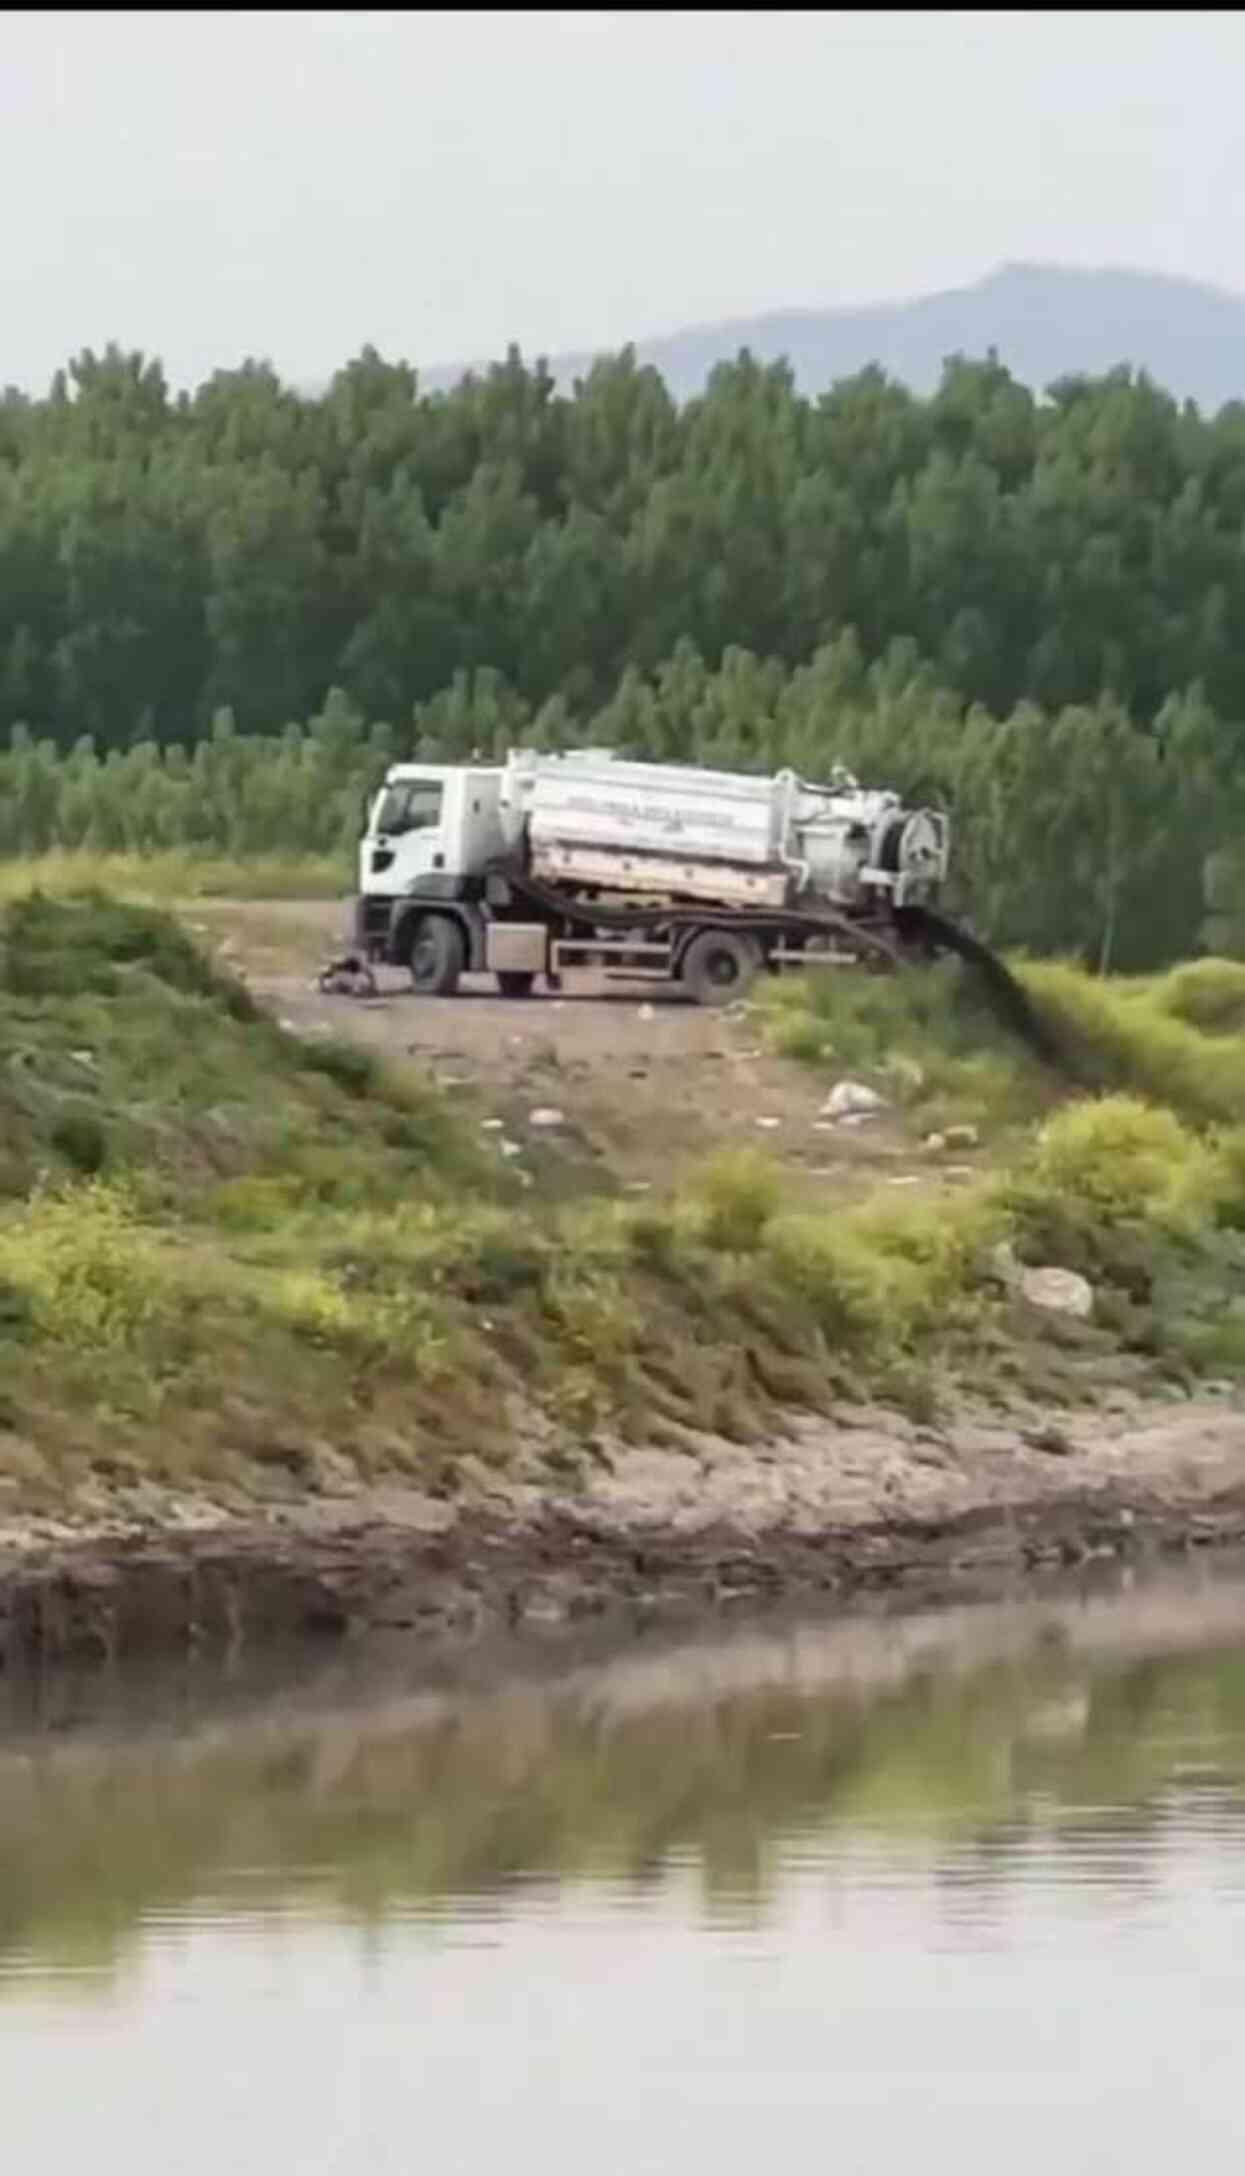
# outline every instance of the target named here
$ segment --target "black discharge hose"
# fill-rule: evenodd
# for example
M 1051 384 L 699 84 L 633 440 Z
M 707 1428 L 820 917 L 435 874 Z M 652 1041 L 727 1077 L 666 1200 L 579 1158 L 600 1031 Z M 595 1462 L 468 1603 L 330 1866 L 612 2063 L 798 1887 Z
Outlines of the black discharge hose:
M 976 970 L 990 1005 L 1001 1022 L 1015 1033 L 1042 1062 L 1065 1073 L 1069 1063 L 1018 980 L 990 949 L 946 917 L 927 907 L 912 905 L 896 911 L 896 922 L 905 938 L 921 940 L 936 950 L 953 953 Z
M 902 941 L 929 954 L 953 953 L 976 971 L 987 999 L 997 1018 L 1042 1062 L 1067 1076 L 1071 1071 L 1070 1061 L 1034 1008 L 1026 991 L 994 952 L 948 918 L 925 906 L 909 905 L 895 911 L 894 926 Z M 703 919 L 703 912 L 693 909 L 610 907 L 597 903 L 581 906 L 578 916 L 573 905 L 543 887 L 535 878 L 511 865 L 498 865 L 517 896 L 528 899 L 548 914 L 614 928 L 649 928 Z M 788 909 L 780 919 L 805 926 L 811 933 L 832 931 L 867 940 L 871 933 L 842 915 L 825 913 L 792 914 Z M 740 927 L 764 927 L 774 923 L 773 911 L 731 911 L 730 924 Z M 882 940 L 877 947 L 884 952 L 892 949 Z

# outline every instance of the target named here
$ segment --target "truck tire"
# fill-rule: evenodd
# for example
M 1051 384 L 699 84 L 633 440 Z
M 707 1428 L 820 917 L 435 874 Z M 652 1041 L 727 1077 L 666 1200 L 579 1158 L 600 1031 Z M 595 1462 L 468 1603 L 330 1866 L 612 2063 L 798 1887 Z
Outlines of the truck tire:
M 536 977 L 532 971 L 509 970 L 498 970 L 495 975 L 501 997 L 512 999 L 522 999 L 531 995 Z
M 711 928 L 700 931 L 690 942 L 682 958 L 680 979 L 697 1003 L 707 1006 L 719 1006 L 736 1001 L 746 995 L 761 970 L 762 954 L 756 940 L 747 933 Z
M 445 915 L 423 915 L 415 924 L 411 938 L 408 960 L 412 984 L 417 994 L 447 996 L 454 994 L 465 963 L 466 949 L 463 931 L 457 922 Z

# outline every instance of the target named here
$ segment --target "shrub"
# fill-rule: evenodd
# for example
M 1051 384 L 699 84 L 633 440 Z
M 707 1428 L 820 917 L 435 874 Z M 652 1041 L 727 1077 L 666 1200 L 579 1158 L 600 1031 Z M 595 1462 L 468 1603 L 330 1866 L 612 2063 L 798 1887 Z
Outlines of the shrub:
M 912 1265 L 884 1258 L 845 1224 L 807 1212 L 792 1212 L 774 1219 L 765 1232 L 763 1258 L 771 1274 L 804 1304 L 833 1343 L 868 1348 L 883 1348 L 893 1343 L 899 1325 L 910 1317 L 921 1275 Z
M 1245 1033 L 1245 963 L 1229 959 L 1208 958 L 1192 961 L 1173 970 L 1158 983 L 1155 994 L 1158 1007 L 1172 1017 L 1209 1034 L 1227 1035 Z
M 1182 1126 L 1174 1114 L 1122 1094 L 1067 1106 L 1040 1128 L 1026 1175 L 1035 1188 L 1080 1204 L 1102 1221 L 1144 1219 L 1161 1213 L 1185 1193 L 1193 1176 L 1207 1169 L 1207 1152 Z
M 23 1297 L 33 1334 L 43 1340 L 77 1348 L 131 1346 L 176 1310 L 177 1300 L 170 1286 L 168 1258 L 155 1237 L 137 1222 L 126 1192 L 97 1180 L 56 1195 L 34 1200 L 0 1228 L 0 1285 Z
M 1021 970 L 1024 984 L 1075 1078 L 1083 1088 L 1124 1091 L 1165 1105 L 1195 1125 L 1234 1120 L 1245 1108 L 1245 1042 L 1207 1036 L 1162 1009 L 1161 992 L 1120 989 L 1060 963 L 1034 963 Z
M 688 1190 L 688 1200 L 704 1243 L 723 1252 L 750 1253 L 758 1246 L 767 1224 L 778 1211 L 782 1196 L 782 1177 L 773 1160 L 754 1148 L 726 1149 L 708 1161 L 695 1176 Z

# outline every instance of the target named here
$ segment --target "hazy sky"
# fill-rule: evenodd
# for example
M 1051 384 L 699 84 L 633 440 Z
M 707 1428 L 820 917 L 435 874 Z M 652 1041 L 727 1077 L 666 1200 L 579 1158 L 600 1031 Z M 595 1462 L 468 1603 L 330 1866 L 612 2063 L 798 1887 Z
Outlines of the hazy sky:
M 321 380 L 369 340 L 388 356 L 432 364 L 496 355 L 515 337 L 529 354 L 601 345 L 756 309 L 872 300 L 971 281 L 1007 258 L 1123 264 L 1181 272 L 1245 290 L 1240 240 L 1245 212 L 1245 15 L 1207 12 L 427 13 L 253 12 L 9 12 L 0 17 L 0 192 L 6 301 L 0 380 L 39 389 L 72 353 L 114 339 L 159 355 L 178 383 L 255 353 L 298 382 Z

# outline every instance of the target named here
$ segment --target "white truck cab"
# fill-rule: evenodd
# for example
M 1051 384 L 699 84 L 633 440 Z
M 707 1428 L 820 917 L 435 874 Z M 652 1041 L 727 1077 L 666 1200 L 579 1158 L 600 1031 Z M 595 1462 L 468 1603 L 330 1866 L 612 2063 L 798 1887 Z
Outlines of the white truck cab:
M 505 773 L 501 767 L 402 765 L 392 767 L 369 812 L 368 825 L 360 846 L 360 893 L 394 897 L 428 889 L 427 880 L 441 875 L 449 882 L 431 889 L 452 897 L 451 883 L 468 878 L 506 850 L 508 841 L 502 824 L 501 791 Z

